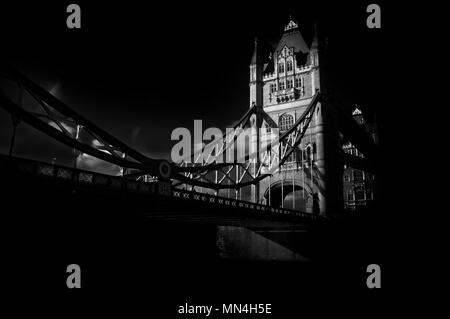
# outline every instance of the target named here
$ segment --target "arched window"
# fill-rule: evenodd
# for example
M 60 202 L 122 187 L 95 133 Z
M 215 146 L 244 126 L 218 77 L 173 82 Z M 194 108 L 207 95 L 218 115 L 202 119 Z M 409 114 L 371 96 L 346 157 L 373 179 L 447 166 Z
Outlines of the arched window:
M 313 164 L 310 162 L 315 162 L 317 159 L 316 155 L 317 153 L 316 144 L 314 143 L 307 143 L 303 148 L 302 155 L 303 153 L 303 159 L 306 163 L 306 165 Z
M 278 73 L 284 73 L 284 62 L 280 62 L 278 65 Z
M 292 127 L 294 123 L 294 117 L 291 115 L 286 113 L 282 115 L 279 118 L 278 124 L 279 132 L 282 133 L 286 131 Z M 295 163 L 297 158 L 302 158 L 296 156 L 297 151 L 293 151 L 288 157 L 285 162 L 286 163 Z
M 279 118 L 279 122 L 278 126 L 280 131 L 285 131 L 292 127 L 294 120 L 293 116 L 288 114 L 284 114 Z
M 314 159 L 312 157 L 313 155 L 313 147 L 312 145 L 308 143 L 309 144 L 305 146 L 304 151 L 304 159 L 308 162 Z
M 287 71 L 289 72 L 293 70 L 293 64 L 292 60 L 288 60 L 290 61 L 287 61 Z

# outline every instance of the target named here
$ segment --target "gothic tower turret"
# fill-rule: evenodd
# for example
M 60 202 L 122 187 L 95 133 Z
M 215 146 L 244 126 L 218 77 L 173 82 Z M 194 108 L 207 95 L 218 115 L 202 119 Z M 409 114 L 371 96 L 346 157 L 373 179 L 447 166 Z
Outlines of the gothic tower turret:
M 249 82 L 250 90 L 250 108 L 254 104 L 260 107 L 264 106 L 263 105 L 263 63 L 261 54 L 261 50 L 258 39 L 256 37 L 254 43 L 254 51 L 250 65 L 250 84 Z
M 314 23 L 314 32 L 312 41 L 309 53 L 309 62 L 311 66 L 311 83 L 312 91 L 313 95 L 317 90 L 320 90 L 320 84 L 319 61 L 319 48 L 317 30 L 317 25 L 318 24 Z

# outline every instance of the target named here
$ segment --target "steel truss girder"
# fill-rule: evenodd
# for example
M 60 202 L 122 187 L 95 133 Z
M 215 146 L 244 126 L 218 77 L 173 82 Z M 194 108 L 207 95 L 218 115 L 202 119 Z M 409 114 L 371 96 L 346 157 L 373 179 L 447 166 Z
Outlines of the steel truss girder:
M 17 117 L 33 127 L 64 144 L 77 150 L 116 165 L 126 168 L 136 169 L 157 176 L 161 175 L 160 168 L 161 160 L 152 159 L 138 152 L 105 131 L 93 123 L 70 108 L 54 96 L 39 86 L 19 72 L 5 65 L 0 65 L 0 75 L 4 78 L 16 84 L 24 92 L 28 93 L 38 105 L 41 112 L 31 112 L 14 102 L 4 91 L 0 92 L 1 107 L 11 114 Z M 82 128 L 83 132 L 91 137 L 98 144 L 96 148 L 90 143 L 86 143 L 77 139 L 65 126 L 72 125 Z M 132 160 L 122 158 L 123 154 Z
M 237 133 L 236 128 L 244 128 L 249 123 L 250 117 L 254 114 L 260 116 L 268 122 L 267 118 L 271 120 L 271 125 L 276 125 L 262 109 L 258 109 L 254 106 L 244 115 L 235 127 L 232 134 L 224 136 L 221 140 L 212 142 L 188 158 L 195 159 L 190 168 L 188 163 L 184 162 L 180 163 L 178 170 L 184 173 L 185 178 L 179 180 L 174 186 L 178 186 L 184 184 L 194 185 L 214 189 L 222 189 L 231 188 L 238 189 L 250 185 L 255 184 L 267 177 L 276 173 L 289 157 L 299 146 L 307 130 L 310 126 L 311 122 L 316 106 L 320 99 L 320 93 L 316 92 L 307 108 L 302 115 L 294 124 L 290 129 L 285 132 L 277 139 L 271 142 L 265 149 L 245 155 L 244 158 L 239 158 L 233 163 L 218 163 L 218 159 L 224 157 L 224 152 L 235 144 L 239 134 L 243 134 L 243 129 Z M 213 173 L 216 177 L 214 184 L 206 176 Z M 269 167 L 268 172 L 264 173 L 261 171 L 268 161 Z M 212 155 L 213 150 L 217 150 L 218 143 L 220 147 L 217 153 Z M 232 182 L 232 184 L 224 184 L 225 180 Z M 246 182 L 242 182 L 246 176 L 249 180 Z M 249 169 L 253 164 L 254 170 Z M 233 171 L 237 173 L 232 176 Z M 234 143 L 229 143 L 232 139 Z M 207 150 L 206 154 L 203 153 Z
M 276 124 L 261 107 L 254 106 L 247 111 L 234 127 L 233 132 L 225 136 L 220 140 L 208 144 L 204 149 L 194 153 L 190 157 L 192 164 L 182 163 L 176 166 L 165 161 L 150 158 L 131 148 L 70 108 L 61 101 L 16 70 L 2 65 L 0 69 L 0 75 L 18 85 L 21 92 L 25 91 L 35 100 L 41 109 L 42 113 L 31 112 L 16 103 L 3 92 L 0 92 L 0 106 L 12 115 L 62 143 L 80 151 L 121 167 L 134 169 L 138 171 L 126 176 L 135 177 L 146 174 L 160 177 L 162 175 L 160 167 L 163 161 L 169 168 L 169 173 L 164 177 L 174 180 L 174 186 L 186 184 L 218 190 L 223 189 L 237 189 L 250 185 L 255 184 L 278 171 L 300 144 L 310 126 L 316 106 L 320 99 L 320 92 L 316 92 L 307 108 L 293 126 L 281 135 L 277 140 L 273 141 L 263 150 L 246 155 L 232 163 L 223 163 L 218 160 L 219 156 L 223 156 L 227 150 L 234 146 L 238 137 L 248 125 L 252 116 L 260 117 L 257 123 L 261 124 L 263 119 L 271 127 L 276 127 Z M 376 150 L 367 138 L 361 135 L 360 128 L 347 117 L 343 116 L 343 112 L 337 108 L 340 127 L 344 133 L 356 147 L 369 156 L 374 156 Z M 66 128 L 67 124 L 82 128 L 83 132 L 99 143 L 96 147 L 79 140 Z M 373 167 L 373 165 L 347 158 L 346 163 L 351 165 L 357 162 L 357 166 Z M 215 181 L 211 180 L 210 174 L 215 174 Z M 263 173 L 263 166 L 268 166 L 268 170 Z M 202 155 L 206 148 L 207 152 L 206 158 Z M 127 158 L 122 157 L 125 153 Z

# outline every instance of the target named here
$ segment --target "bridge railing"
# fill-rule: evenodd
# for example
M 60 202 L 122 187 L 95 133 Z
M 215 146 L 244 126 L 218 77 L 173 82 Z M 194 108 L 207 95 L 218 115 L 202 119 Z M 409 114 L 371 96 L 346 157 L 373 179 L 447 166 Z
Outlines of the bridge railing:
M 261 204 L 235 199 L 234 199 L 201 193 L 192 192 L 178 189 L 173 189 L 173 195 L 174 197 L 183 199 L 188 200 L 192 200 L 211 204 L 215 204 L 232 208 L 247 209 L 262 213 L 260 216 L 264 216 L 263 214 L 275 216 L 289 216 L 312 220 L 319 220 L 323 218 L 323 217 L 309 213 L 288 209 L 279 207 L 279 208 Z
M 254 203 L 241 200 L 194 192 L 173 188 L 165 182 L 158 181 L 152 182 L 137 181 L 133 179 L 129 179 L 119 176 L 108 175 L 64 166 L 4 155 L 0 155 L 0 171 L 11 175 L 15 178 L 25 179 L 29 178 L 45 180 L 51 182 L 73 184 L 81 186 L 114 190 L 158 196 L 172 197 L 176 199 L 191 201 L 205 204 L 223 206 L 232 209 L 239 209 L 248 210 L 256 213 L 258 217 L 293 217 L 298 219 L 314 221 L 323 219 L 323 217 L 304 212 L 283 208 L 272 207 L 267 205 Z
M 107 188 L 121 190 L 147 192 L 151 192 L 151 187 L 153 183 L 142 182 L 117 176 L 109 175 L 53 164 L 27 159 L 12 157 L 4 155 L 0 155 L 0 169 L 3 173 L 6 169 L 8 173 L 18 177 L 27 178 L 39 178 L 44 180 L 90 186 Z

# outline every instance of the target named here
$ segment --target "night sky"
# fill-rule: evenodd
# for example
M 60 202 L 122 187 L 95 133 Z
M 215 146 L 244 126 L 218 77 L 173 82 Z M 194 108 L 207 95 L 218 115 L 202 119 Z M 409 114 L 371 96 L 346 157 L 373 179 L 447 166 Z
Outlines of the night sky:
M 310 45 L 314 18 L 327 36 L 333 70 L 330 78 L 336 84 L 335 90 L 350 108 L 356 103 L 370 116 L 376 112 L 382 130 L 384 116 L 389 105 L 382 101 L 381 91 L 386 89 L 383 69 L 391 55 L 388 35 L 391 24 L 389 8 L 379 1 L 382 8 L 382 30 L 368 29 L 366 25 L 366 7 L 370 2 L 332 3 L 304 1 L 285 2 L 280 8 L 259 2 L 247 3 L 226 1 L 203 4 L 166 2 L 155 7 L 149 0 L 145 4 L 129 1 L 120 3 L 110 2 L 75 1 L 81 6 L 82 28 L 69 30 L 66 26 L 66 7 L 70 2 L 25 4 L 17 1 L 9 6 L 2 3 L 0 12 L 3 60 L 17 68 L 77 111 L 132 147 L 154 158 L 169 158 L 172 143 L 170 136 L 172 130 L 180 126 L 192 128 L 194 119 L 202 119 L 205 127 L 229 127 L 244 114 L 248 107 L 248 65 L 251 59 L 254 36 L 276 44 L 291 13 L 297 21 L 306 43 Z M 71 160 L 71 151 L 23 124 L 19 126 L 14 155 L 50 161 L 55 157 L 57 163 L 67 165 Z M 11 134 L 10 116 L 0 108 L 0 153 L 7 153 Z

